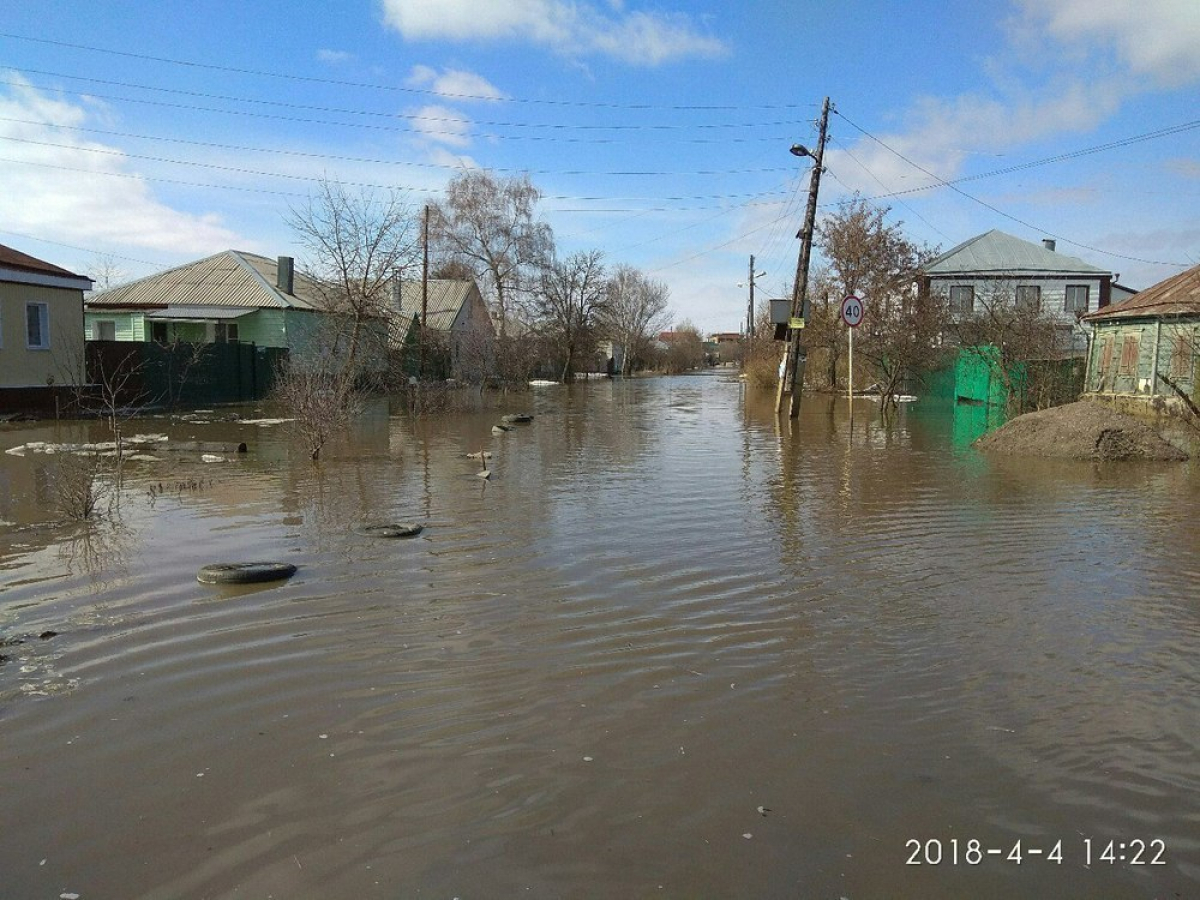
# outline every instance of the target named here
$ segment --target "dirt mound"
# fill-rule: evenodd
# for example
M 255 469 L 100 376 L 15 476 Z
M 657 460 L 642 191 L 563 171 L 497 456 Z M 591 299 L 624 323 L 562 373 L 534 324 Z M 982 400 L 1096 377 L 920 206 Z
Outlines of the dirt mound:
M 1117 412 L 1099 403 L 1082 401 L 1019 416 L 995 431 L 980 438 L 974 445 L 981 450 L 996 453 L 1053 458 L 1104 460 L 1144 459 L 1149 460 L 1186 460 L 1188 455 L 1163 439 L 1153 429 L 1133 418 Z

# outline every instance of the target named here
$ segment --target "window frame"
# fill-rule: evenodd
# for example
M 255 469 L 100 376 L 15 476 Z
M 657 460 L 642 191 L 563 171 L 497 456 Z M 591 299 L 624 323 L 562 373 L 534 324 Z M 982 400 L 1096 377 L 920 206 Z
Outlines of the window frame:
M 1014 293 L 1014 305 L 1019 309 L 1026 309 L 1035 314 L 1040 314 L 1042 306 L 1042 289 L 1040 285 L 1023 284 L 1015 286 Z M 1032 297 L 1032 303 L 1027 297 L 1030 293 Z
M 1140 335 L 1127 334 L 1123 336 L 1122 348 L 1118 370 L 1118 375 L 1125 376 L 1136 376 L 1138 372 L 1138 366 L 1140 355 Z
M 25 322 L 26 350 L 50 350 L 50 318 L 49 303 L 44 301 L 27 300 L 25 304 Z M 39 336 L 39 342 L 34 344 L 31 340 L 31 325 L 33 321 L 30 314 L 34 310 L 38 310 L 37 325 Z
M 93 340 L 102 341 L 116 341 L 117 320 L 97 319 L 93 321 Z M 112 337 L 105 337 L 102 332 L 106 326 L 111 328 L 112 333 Z
M 974 285 L 951 285 L 949 288 L 949 306 L 951 314 L 973 314 L 975 301 L 975 289 Z M 967 296 L 967 301 L 965 305 L 960 301 L 955 300 L 956 291 Z
M 1196 349 L 1192 334 L 1180 331 L 1173 335 L 1173 343 L 1169 369 L 1170 378 L 1191 380 L 1193 373 L 1193 369 Z
M 1090 285 L 1082 284 L 1067 284 L 1064 289 L 1064 301 L 1063 310 L 1067 313 L 1086 313 L 1090 307 Z M 1083 297 L 1083 305 L 1072 304 L 1071 297 L 1073 291 L 1082 291 Z

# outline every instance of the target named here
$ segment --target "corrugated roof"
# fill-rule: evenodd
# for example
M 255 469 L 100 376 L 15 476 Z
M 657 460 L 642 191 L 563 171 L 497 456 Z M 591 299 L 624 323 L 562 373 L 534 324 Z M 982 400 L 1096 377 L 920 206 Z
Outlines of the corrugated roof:
M 1196 266 L 1152 286 L 1127 299 L 1085 316 L 1085 321 L 1100 321 L 1130 318 L 1178 316 L 1200 316 L 1200 266 Z
M 1105 275 L 1111 273 L 1074 257 L 1062 254 L 997 230 L 993 230 L 968 240 L 935 258 L 923 270 L 930 276 L 985 273 L 1002 274 L 1052 274 Z
M 17 250 L 6 245 L 0 244 L 0 265 L 21 270 L 65 277 L 78 278 L 85 277 Z
M 253 309 L 269 308 L 320 309 L 320 295 L 314 283 L 298 272 L 294 275 L 294 293 L 288 294 L 276 287 L 277 261 L 249 253 L 230 250 L 91 295 L 86 302 L 89 307 L 123 304 L 168 304 L 173 307 L 187 306 L 230 307 Z
M 427 302 L 428 318 L 427 326 L 434 329 L 446 331 L 450 330 L 463 304 L 467 302 L 472 291 L 476 289 L 473 281 L 441 279 L 429 279 L 428 284 Z M 422 307 L 422 281 L 402 281 L 400 303 L 401 320 L 408 319 L 414 314 L 420 314 Z

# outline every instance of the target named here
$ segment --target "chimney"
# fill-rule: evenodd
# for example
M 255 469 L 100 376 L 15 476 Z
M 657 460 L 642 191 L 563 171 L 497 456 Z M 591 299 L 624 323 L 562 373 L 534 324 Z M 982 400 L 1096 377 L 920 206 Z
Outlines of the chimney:
M 1042 243 L 1045 249 L 1049 251 L 1055 251 L 1056 247 L 1056 241 L 1052 239 L 1043 239 Z
M 402 312 L 402 281 L 399 271 L 392 276 L 391 284 L 393 301 L 397 312 Z
M 277 286 L 280 291 L 290 295 L 294 294 L 294 258 L 285 256 L 279 256 L 277 262 Z

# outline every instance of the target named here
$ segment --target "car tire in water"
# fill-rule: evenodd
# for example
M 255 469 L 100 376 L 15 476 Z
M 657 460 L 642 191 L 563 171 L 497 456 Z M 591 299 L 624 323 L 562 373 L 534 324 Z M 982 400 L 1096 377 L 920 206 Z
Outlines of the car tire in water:
M 422 532 L 423 526 L 418 524 L 396 523 L 386 523 L 382 524 L 367 524 L 359 525 L 354 528 L 355 533 L 366 537 L 401 538 L 414 537 Z
M 282 580 L 290 577 L 298 570 L 295 565 L 287 563 L 261 562 L 248 562 L 244 563 L 219 563 L 206 565 L 200 569 L 196 577 L 199 582 L 211 584 L 248 584 Z

